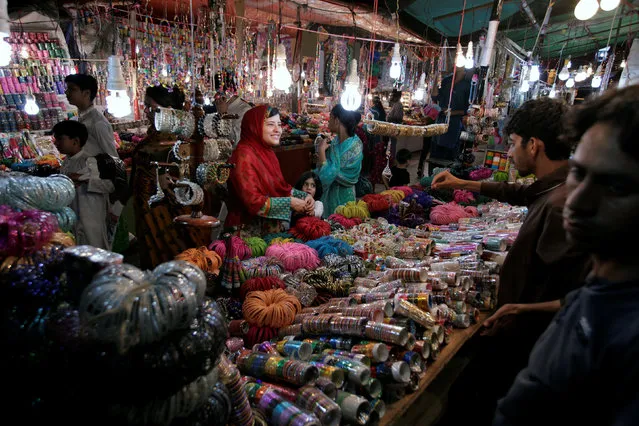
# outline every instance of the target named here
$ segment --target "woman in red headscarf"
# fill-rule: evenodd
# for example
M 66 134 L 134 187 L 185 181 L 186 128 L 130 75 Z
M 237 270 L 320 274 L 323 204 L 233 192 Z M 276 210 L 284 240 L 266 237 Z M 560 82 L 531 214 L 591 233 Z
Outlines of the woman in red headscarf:
M 278 109 L 261 105 L 251 109 L 244 115 L 241 125 L 241 135 L 240 140 L 229 161 L 236 166 L 231 172 L 229 180 L 229 211 L 226 221 L 226 226 L 239 226 L 244 233 L 252 235 L 262 235 L 284 231 L 284 223 L 289 222 L 292 212 L 312 215 L 314 210 L 314 201 L 307 193 L 295 189 L 285 181 L 282 175 L 279 162 L 272 148 L 279 145 L 282 132 L 281 122 Z

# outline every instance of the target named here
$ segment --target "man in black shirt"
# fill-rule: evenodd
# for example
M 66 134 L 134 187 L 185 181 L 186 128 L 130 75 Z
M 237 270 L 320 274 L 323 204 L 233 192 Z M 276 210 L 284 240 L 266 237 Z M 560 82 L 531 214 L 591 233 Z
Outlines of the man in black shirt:
M 392 176 L 389 182 L 386 177 L 383 177 L 385 185 L 387 189 L 391 187 L 402 186 L 408 186 L 410 182 L 410 177 L 409 173 L 407 169 L 409 161 L 412 157 L 411 152 L 407 149 L 401 149 L 397 152 L 396 159 L 396 165 L 392 166 L 391 169 Z
M 568 192 L 563 213 L 563 224 L 569 240 L 587 250 L 592 255 L 593 269 L 585 285 L 567 296 L 563 307 L 537 342 L 529 358 L 528 366 L 520 372 L 509 392 L 498 404 L 494 425 L 586 424 L 599 425 L 636 425 L 639 421 L 639 301 L 639 249 L 636 244 L 639 234 L 636 219 L 639 208 L 639 142 L 636 137 L 639 130 L 639 86 L 632 86 L 619 91 L 613 90 L 575 109 L 568 136 L 572 141 L 581 140 L 572 159 L 566 185 Z

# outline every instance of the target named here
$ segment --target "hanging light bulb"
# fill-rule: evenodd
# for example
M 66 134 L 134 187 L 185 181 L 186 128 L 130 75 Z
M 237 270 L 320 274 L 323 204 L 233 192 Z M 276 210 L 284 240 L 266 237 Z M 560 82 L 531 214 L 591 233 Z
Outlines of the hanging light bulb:
M 0 0 L 0 66 L 4 67 L 8 65 L 11 61 L 12 54 L 11 45 L 4 39 L 10 36 L 10 22 L 8 14 L 8 4 L 7 0 Z
M 575 76 L 574 80 L 576 81 L 574 82 L 581 82 L 587 79 L 588 78 L 588 74 L 587 73 L 584 69 L 584 67 L 581 67 Z
M 316 89 L 314 93 L 314 98 L 319 98 L 320 96 L 319 90 Z
M 590 76 L 593 74 L 593 70 L 591 65 L 589 63 L 589 65 L 586 71 L 587 75 Z
M 300 75 L 300 78 L 303 79 L 307 78 L 306 77 L 306 74 L 304 70 L 303 69 Z
M 573 88 L 575 84 L 575 80 L 573 78 L 569 78 L 566 82 L 566 87 L 569 88 Z
M 276 62 L 275 69 L 273 75 L 273 85 L 275 89 L 286 91 L 290 87 L 292 83 L 292 78 L 290 73 L 287 67 L 287 63 L 286 52 L 284 44 L 280 44 L 277 49 Z
M 188 84 L 191 80 L 191 72 L 189 71 L 186 76 L 184 81 Z
M 360 78 L 357 74 L 357 60 L 353 59 L 350 65 L 350 71 L 345 80 L 345 89 L 340 98 L 341 104 L 346 111 L 355 111 L 361 106 L 362 96 L 359 91 Z
M 466 55 L 465 66 L 466 69 L 473 69 L 474 67 L 473 49 L 473 45 L 472 41 L 469 41 Z
M 593 17 L 596 13 L 599 7 L 599 4 L 597 0 L 580 0 L 576 6 L 574 12 L 575 17 L 580 20 L 587 20 Z
M 140 48 L 139 44 L 137 44 L 135 50 L 136 54 L 139 54 L 140 52 Z
M 25 45 L 23 45 L 21 49 L 20 54 L 21 58 L 26 59 L 30 58 L 29 57 L 29 51 Z
M 258 77 L 260 79 L 264 78 L 263 77 L 263 72 L 260 68 L 260 71 Z
M 460 68 L 465 66 L 466 62 L 466 58 L 464 56 L 461 44 L 459 43 L 458 43 L 456 52 L 456 56 L 455 65 Z
M 565 81 L 569 79 L 570 78 L 570 74 L 569 70 L 570 66 L 570 60 L 568 60 L 564 65 L 564 66 L 558 75 L 558 78 L 563 81 Z
M 602 64 L 599 64 L 595 73 L 594 77 L 592 78 L 591 85 L 592 88 L 598 88 L 601 86 L 602 82 Z
M 414 100 L 418 101 L 422 101 L 424 98 L 426 88 L 425 81 L 426 76 L 423 72 L 420 77 L 420 80 L 417 88 L 414 93 L 413 98 Z
M 32 94 L 28 94 L 26 97 L 26 103 L 24 107 L 24 111 L 29 115 L 37 115 L 40 110 L 36 102 L 35 98 Z
M 131 114 L 131 102 L 127 92 L 128 87 L 124 78 L 120 58 L 117 56 L 110 56 L 108 59 L 108 67 L 107 90 L 109 90 L 109 95 L 106 99 L 107 103 L 107 108 L 110 114 L 117 118 L 121 118 Z
M 245 64 L 244 68 L 244 72 L 249 72 L 249 68 L 248 64 Z
M 620 0 L 601 0 L 600 5 L 601 9 L 604 11 L 611 11 L 618 7 L 620 3 Z
M 556 91 L 554 83 L 549 93 L 549 97 L 551 98 L 555 98 L 556 96 Z
M 528 92 L 530 90 L 530 86 L 528 81 L 526 80 L 524 80 L 519 89 L 519 92 L 524 93 Z
M 161 75 L 164 77 L 168 77 L 168 69 L 166 64 L 165 63 L 162 67 L 161 71 Z
M 625 68 L 626 66 L 626 61 L 627 60 L 623 59 L 620 65 L 621 68 Z
M 204 105 L 211 105 L 211 99 L 208 95 L 204 97 Z
M 393 54 L 391 61 L 391 66 L 389 72 L 389 74 L 392 79 L 396 79 L 400 78 L 401 74 L 401 61 L 400 46 L 398 43 L 394 43 Z
M 531 65 L 528 80 L 529 82 L 533 83 L 539 80 L 540 76 L 539 66 L 537 65 Z

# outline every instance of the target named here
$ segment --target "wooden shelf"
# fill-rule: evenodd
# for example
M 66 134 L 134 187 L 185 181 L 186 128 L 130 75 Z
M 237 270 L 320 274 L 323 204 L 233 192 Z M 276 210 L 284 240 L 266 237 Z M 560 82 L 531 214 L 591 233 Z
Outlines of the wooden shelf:
M 452 334 L 449 343 L 441 351 L 436 361 L 428 365 L 426 371 L 420 379 L 419 388 L 416 392 L 407 395 L 398 401 L 388 405 L 385 415 L 380 422 L 380 426 L 393 426 L 400 421 L 403 416 L 441 372 L 459 350 L 463 347 L 466 342 L 478 332 L 481 327 L 482 322 L 488 317 L 489 312 L 482 312 L 479 319 L 478 323 L 466 329 L 455 329 Z

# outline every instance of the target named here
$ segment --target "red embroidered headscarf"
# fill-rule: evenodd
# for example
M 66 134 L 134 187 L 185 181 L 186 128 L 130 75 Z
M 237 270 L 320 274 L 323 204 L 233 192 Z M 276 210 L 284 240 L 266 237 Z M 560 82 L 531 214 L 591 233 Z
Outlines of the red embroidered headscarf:
M 260 105 L 251 109 L 244 115 L 241 126 L 241 138 L 229 161 L 236 166 L 231 172 L 229 180 L 229 187 L 230 197 L 228 205 L 229 211 L 226 222 L 227 226 L 234 226 L 250 221 L 264 205 L 269 197 L 291 197 L 292 186 L 287 183 L 282 175 L 279 162 L 271 146 L 267 145 L 263 139 L 263 126 L 270 110 L 267 105 Z

